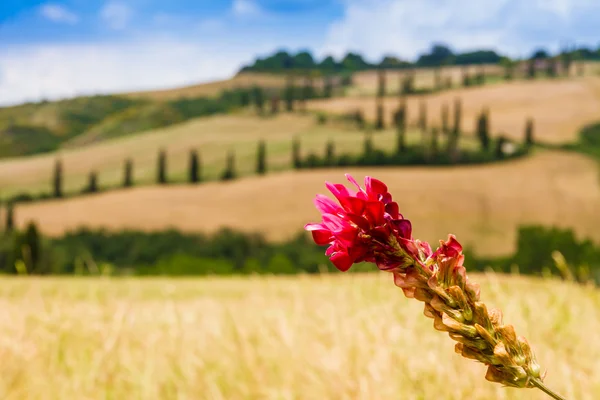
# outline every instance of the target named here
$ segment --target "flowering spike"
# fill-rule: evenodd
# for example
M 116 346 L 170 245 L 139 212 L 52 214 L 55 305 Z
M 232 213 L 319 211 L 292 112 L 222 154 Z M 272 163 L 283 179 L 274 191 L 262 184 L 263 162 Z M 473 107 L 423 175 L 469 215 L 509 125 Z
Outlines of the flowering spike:
M 339 271 L 347 271 L 355 263 L 366 261 L 376 264 L 380 270 L 391 272 L 396 286 L 400 287 L 407 298 L 413 298 L 424 303 L 424 315 L 434 320 L 434 329 L 447 332 L 451 338 L 456 341 L 455 351 L 464 357 L 482 362 L 488 366 L 485 378 L 490 381 L 513 387 L 525 388 L 537 387 L 557 400 L 563 399 L 545 387 L 542 381 L 544 376 L 526 339 L 517 336 L 512 325 L 503 325 L 501 310 L 488 310 L 485 304 L 480 301 L 480 288 L 476 283 L 469 281 L 464 264 L 463 248 L 454 235 L 449 235 L 434 252 L 428 243 L 413 239 L 411 223 L 400 214 L 399 207 L 382 181 L 366 176 L 364 190 L 351 175 L 345 174 L 348 181 L 357 187 L 357 192 L 352 192 L 342 185 L 326 182 L 327 187 L 338 201 L 339 205 L 319 194 L 314 203 L 322 214 L 322 223 L 305 225 L 318 245 L 330 245 L 325 253 Z

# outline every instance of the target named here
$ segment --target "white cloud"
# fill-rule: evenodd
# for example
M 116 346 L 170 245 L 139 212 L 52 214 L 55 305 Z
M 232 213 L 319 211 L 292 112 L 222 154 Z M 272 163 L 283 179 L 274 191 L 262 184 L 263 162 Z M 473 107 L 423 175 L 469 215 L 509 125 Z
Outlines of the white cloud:
M 263 11 L 257 3 L 253 0 L 234 0 L 232 6 L 232 10 L 233 14 L 240 17 L 255 17 L 263 15 Z
M 414 59 L 418 54 L 428 50 L 432 42 L 443 42 L 460 51 L 484 47 L 497 49 L 515 56 L 528 55 L 534 47 L 544 46 L 554 51 L 564 42 L 576 39 L 594 44 L 597 39 L 592 33 L 593 29 L 583 30 L 580 26 L 594 26 L 592 21 L 587 20 L 590 15 L 599 15 L 600 3 L 594 0 L 538 0 L 534 1 L 504 0 L 345 0 L 345 10 L 342 17 L 331 24 L 323 44 L 318 50 L 319 56 L 329 52 L 339 56 L 349 50 L 359 51 L 372 59 L 378 59 L 384 53 L 398 54 L 407 59 Z
M 53 22 L 59 23 L 74 24 L 79 23 L 79 18 L 76 14 L 69 10 L 65 7 L 57 4 L 47 3 L 49 4 L 42 5 L 39 9 L 40 14 L 45 18 Z
M 100 12 L 100 16 L 107 25 L 112 29 L 117 30 L 121 30 L 126 28 L 133 14 L 132 8 L 126 4 L 122 2 L 116 1 L 108 1 L 103 7 Z
M 169 88 L 231 77 L 242 64 L 247 62 L 257 53 L 271 50 L 264 43 L 253 47 L 240 44 L 239 46 L 225 46 L 221 43 L 212 43 L 204 45 L 172 39 L 153 39 L 142 42 L 116 43 L 112 44 L 56 45 L 44 45 L 8 48 L 0 54 L 0 105 L 14 104 L 27 101 L 49 100 L 101 93 L 114 93 L 150 89 Z

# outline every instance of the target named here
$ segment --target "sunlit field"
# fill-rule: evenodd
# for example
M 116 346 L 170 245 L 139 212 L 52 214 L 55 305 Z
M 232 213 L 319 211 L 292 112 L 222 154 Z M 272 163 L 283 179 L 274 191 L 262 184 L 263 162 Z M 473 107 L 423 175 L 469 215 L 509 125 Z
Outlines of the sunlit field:
M 415 237 L 435 243 L 452 232 L 466 245 L 476 250 L 478 254 L 494 256 L 510 254 L 515 248 L 517 227 L 524 224 L 541 224 L 573 229 L 579 236 L 600 240 L 599 222 L 600 192 L 597 163 L 581 155 L 563 152 L 541 151 L 527 158 L 481 166 L 378 168 L 341 168 L 310 171 L 291 171 L 252 177 L 224 183 L 214 182 L 198 185 L 174 185 L 166 187 L 145 187 L 114 191 L 62 200 L 18 205 L 15 212 L 17 224 L 23 227 L 30 221 L 36 221 L 42 232 L 49 235 L 59 235 L 79 227 L 156 231 L 172 227 L 187 232 L 212 232 L 226 226 L 245 232 L 261 232 L 270 240 L 284 240 L 296 234 L 308 221 L 318 221 L 321 217 L 311 202 L 316 193 L 329 194 L 323 182 L 347 182 L 343 173 L 350 172 L 361 182 L 367 174 L 387 183 L 404 216 L 413 222 Z
M 422 315 L 422 303 L 405 298 L 386 273 L 305 277 L 222 278 L 192 279 L 4 278 L 0 280 L 0 398 L 7 399 L 395 399 L 547 399 L 535 389 L 508 389 L 484 380 L 485 366 L 454 354 L 454 342 L 444 333 L 433 330 L 432 321 Z M 470 278 L 482 284 L 482 299 L 488 306 L 502 308 L 505 323 L 513 324 L 518 334 L 528 338 L 542 366 L 549 371 L 545 382 L 571 400 L 597 399 L 600 392 L 600 341 L 595 339 L 600 329 L 600 291 L 560 281 L 515 277 L 474 275 Z

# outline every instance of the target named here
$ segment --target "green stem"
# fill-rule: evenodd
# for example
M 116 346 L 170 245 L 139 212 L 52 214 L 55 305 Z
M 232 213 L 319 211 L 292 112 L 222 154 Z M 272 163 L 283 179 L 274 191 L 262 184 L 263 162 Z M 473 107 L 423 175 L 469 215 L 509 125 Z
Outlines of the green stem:
M 538 378 L 533 378 L 533 376 L 530 380 L 531 383 L 538 388 L 551 397 L 556 400 L 566 400 L 565 398 L 558 394 L 554 392 L 543 384 L 543 382 Z

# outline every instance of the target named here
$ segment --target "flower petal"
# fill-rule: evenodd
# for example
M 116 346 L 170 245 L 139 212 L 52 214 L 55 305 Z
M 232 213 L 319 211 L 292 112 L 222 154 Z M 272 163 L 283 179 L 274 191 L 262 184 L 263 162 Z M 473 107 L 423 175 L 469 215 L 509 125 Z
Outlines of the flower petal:
M 347 253 L 339 251 L 331 255 L 330 259 L 337 269 L 343 272 L 347 271 L 352 266 L 353 262 L 351 258 Z
M 382 182 L 381 181 L 371 177 L 367 176 L 366 178 L 365 176 L 365 184 L 366 190 L 368 195 L 375 194 L 380 194 L 382 195 L 387 193 L 388 189 L 386 185 Z
M 370 201 L 366 203 L 365 215 L 370 222 L 370 223 L 376 226 L 384 223 L 384 204 L 378 201 Z
M 317 245 L 325 245 L 330 243 L 335 239 L 331 232 L 332 231 L 324 230 L 315 230 L 311 231 L 313 239 Z
M 335 214 L 341 211 L 341 207 L 332 200 L 326 196 L 321 194 L 317 194 L 315 200 L 314 198 L 314 203 L 317 209 L 322 213 L 330 213 Z
M 365 201 L 356 197 L 340 197 L 340 203 L 344 209 L 348 212 L 359 215 L 363 213 L 365 206 Z

